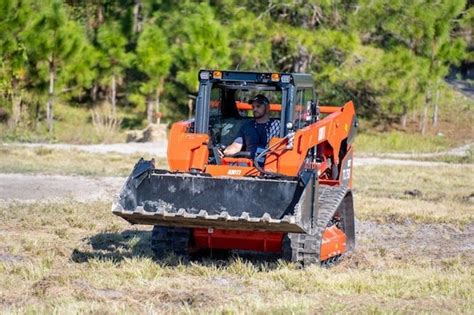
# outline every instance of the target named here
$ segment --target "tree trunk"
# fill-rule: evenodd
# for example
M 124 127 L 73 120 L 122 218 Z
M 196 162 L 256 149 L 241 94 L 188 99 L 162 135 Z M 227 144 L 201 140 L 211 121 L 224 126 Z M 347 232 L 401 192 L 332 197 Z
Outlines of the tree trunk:
M 439 118 L 439 88 L 436 92 L 434 106 L 434 111 L 432 121 L 433 127 L 437 127 L 438 126 Z
M 407 124 L 407 120 L 408 112 L 407 105 L 403 105 L 403 110 L 401 118 L 401 123 L 403 128 L 406 128 Z
M 147 118 L 148 124 L 152 124 L 154 122 L 153 119 L 153 105 L 154 105 L 151 97 L 148 96 L 146 101 L 147 103 Z
M 116 81 L 115 74 L 112 75 L 111 90 L 111 97 L 112 113 L 115 118 L 116 114 Z
M 93 103 L 95 103 L 97 100 L 98 85 L 95 83 L 94 83 L 90 92 L 90 96 L 91 98 Z
M 428 109 L 431 102 L 431 91 L 428 91 L 425 97 L 425 101 L 424 108 L 420 123 L 420 131 L 423 136 L 426 132 L 428 120 Z
M 293 68 L 293 72 L 300 72 L 302 73 L 307 72 L 308 67 L 311 62 L 311 55 L 310 55 L 305 47 L 301 45 L 298 45 L 298 57 L 295 58 L 292 68 Z
M 98 22 L 96 26 L 98 29 L 99 27 L 104 21 L 104 16 L 103 7 L 102 5 L 98 5 L 97 8 L 97 20 Z
M 155 94 L 155 103 L 156 123 L 159 125 L 161 121 L 160 102 L 160 96 L 161 94 L 164 81 L 163 78 L 160 81 L 159 85 L 156 89 Z
M 15 85 L 14 84 L 13 89 L 14 91 L 12 97 L 12 107 L 13 105 L 12 112 L 12 120 L 13 128 L 16 128 L 19 124 L 21 120 L 21 106 L 22 100 L 21 95 L 16 95 L 15 91 L 19 90 L 17 86 Z
M 39 102 L 37 102 L 35 108 L 35 113 L 34 126 L 34 130 L 37 130 L 38 126 L 38 125 L 40 122 L 40 111 L 41 107 Z
M 408 117 L 407 113 L 404 113 L 402 116 L 401 121 L 402 127 L 405 128 L 407 127 L 407 115 Z
M 139 33 L 141 30 L 141 20 L 140 16 L 141 10 L 142 5 L 140 0 L 135 0 L 135 3 L 133 9 L 133 32 L 135 33 Z
M 50 79 L 49 81 L 48 100 L 46 110 L 47 118 L 47 122 L 49 133 L 52 134 L 53 130 L 53 106 L 55 75 L 55 67 L 53 62 L 50 62 L 49 69 L 49 75 Z

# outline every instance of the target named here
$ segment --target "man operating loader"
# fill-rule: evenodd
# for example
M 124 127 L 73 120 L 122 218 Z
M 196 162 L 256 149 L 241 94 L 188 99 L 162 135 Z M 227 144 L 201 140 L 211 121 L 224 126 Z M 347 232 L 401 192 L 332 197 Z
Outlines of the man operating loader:
M 223 155 L 227 156 L 231 156 L 243 150 L 250 152 L 252 159 L 260 151 L 266 148 L 271 138 L 277 136 L 280 130 L 280 122 L 276 119 L 270 119 L 269 115 L 270 107 L 270 101 L 263 95 L 259 94 L 249 101 L 252 107 L 254 119 L 243 125 L 240 129 L 234 141 L 223 151 Z
M 184 259 L 201 250 L 240 250 L 279 254 L 284 259 L 306 266 L 310 264 L 332 265 L 355 247 L 354 211 L 352 189 L 353 143 L 358 128 L 354 105 L 350 100 L 341 106 L 320 106 L 323 117 L 319 118 L 314 80 L 312 74 L 296 73 L 277 73 L 203 69 L 199 73 L 199 86 L 194 119 L 176 122 L 171 127 L 167 151 L 168 169 L 156 169 L 153 161 L 139 160 L 112 206 L 113 213 L 133 224 L 154 225 L 149 246 L 159 260 L 172 253 Z M 217 158 L 225 154 L 233 157 Z M 253 117 L 246 116 L 252 109 Z M 229 147 L 222 151 L 222 145 Z

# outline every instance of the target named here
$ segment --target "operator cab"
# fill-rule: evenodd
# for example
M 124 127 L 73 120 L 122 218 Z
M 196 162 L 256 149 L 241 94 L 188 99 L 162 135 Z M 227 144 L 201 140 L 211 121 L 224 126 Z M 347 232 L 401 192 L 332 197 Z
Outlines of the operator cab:
M 270 102 L 270 118 L 280 120 L 279 138 L 284 138 L 288 133 L 304 127 L 314 120 L 312 119 L 316 97 L 311 76 L 306 74 L 266 73 L 231 71 L 203 70 L 199 74 L 200 83 L 196 109 L 195 133 L 208 133 L 211 139 L 209 144 L 210 154 L 209 164 L 221 164 L 217 156 L 216 148 L 225 147 L 231 144 L 235 139 L 242 125 L 253 118 L 252 106 L 249 101 L 258 94 L 264 95 Z M 239 152 L 236 157 L 249 158 L 248 152 Z
M 244 85 L 238 84 L 230 84 L 223 82 L 213 85 L 212 90 L 211 89 L 209 120 L 210 135 L 213 143 L 228 146 L 234 141 L 241 126 L 246 122 L 253 119 L 253 111 L 249 100 L 258 94 L 263 95 L 269 99 L 274 108 L 270 107 L 270 118 L 276 119 L 280 119 L 280 111 L 275 109 L 276 105 L 281 106 L 281 89 L 277 86 L 254 84 L 248 84 Z

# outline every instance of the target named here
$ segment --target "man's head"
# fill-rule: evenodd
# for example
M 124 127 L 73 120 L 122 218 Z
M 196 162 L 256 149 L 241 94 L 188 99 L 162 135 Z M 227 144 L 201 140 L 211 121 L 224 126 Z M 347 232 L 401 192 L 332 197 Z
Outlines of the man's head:
M 263 95 L 259 94 L 260 95 L 257 95 L 248 102 L 252 105 L 252 106 L 254 118 L 258 120 L 264 118 L 262 119 L 268 118 L 268 114 L 270 107 L 270 103 L 268 99 Z

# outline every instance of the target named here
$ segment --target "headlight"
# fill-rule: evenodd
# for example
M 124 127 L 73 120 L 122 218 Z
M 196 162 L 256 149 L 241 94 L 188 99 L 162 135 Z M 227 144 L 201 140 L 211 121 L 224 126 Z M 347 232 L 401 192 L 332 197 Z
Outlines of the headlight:
M 199 75 L 200 79 L 203 80 L 208 80 L 210 77 L 210 73 L 207 71 L 201 71 Z
M 282 75 L 281 78 L 281 82 L 284 83 L 290 83 L 291 79 L 291 76 L 289 75 Z

